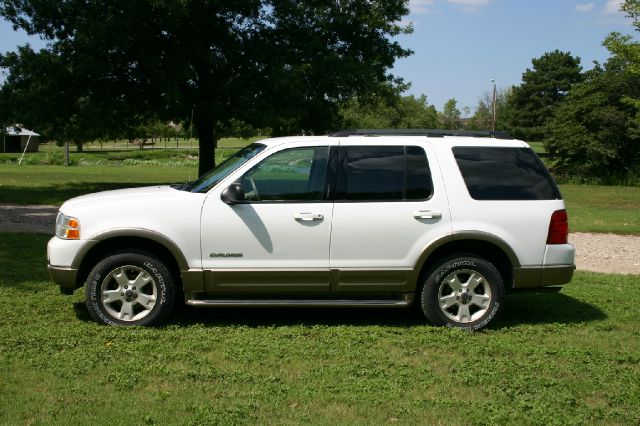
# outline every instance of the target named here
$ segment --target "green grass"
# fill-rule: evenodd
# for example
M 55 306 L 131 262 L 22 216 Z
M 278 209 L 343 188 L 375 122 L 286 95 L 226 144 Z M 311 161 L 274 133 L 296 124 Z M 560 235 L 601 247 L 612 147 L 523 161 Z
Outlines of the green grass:
M 158 184 L 184 182 L 195 179 L 197 175 L 197 168 L 193 167 L 116 166 L 80 166 L 76 167 L 54 166 L 40 166 L 34 165 L 22 166 L 5 164 L 0 166 L 0 202 L 22 204 L 51 204 L 58 205 L 69 198 L 88 193 L 104 190 Z
M 559 185 L 568 209 L 570 227 L 572 232 L 593 232 L 640 235 L 640 187 L 580 185 L 567 185 Z
M 534 152 L 535 152 L 538 154 L 546 154 L 546 150 L 543 142 L 528 142 L 529 146 L 530 145 Z
M 638 277 L 578 273 L 573 282 L 558 294 L 508 296 L 502 317 L 488 331 L 472 334 L 450 329 L 430 327 L 409 310 L 303 310 L 249 309 L 206 310 L 184 309 L 163 328 L 112 328 L 91 323 L 81 295 L 61 296 L 47 278 L 44 255 L 46 236 L 1 234 L 0 247 L 0 424 L 337 424 L 576 424 L 640 424 L 640 337 L 636 301 L 640 299 Z

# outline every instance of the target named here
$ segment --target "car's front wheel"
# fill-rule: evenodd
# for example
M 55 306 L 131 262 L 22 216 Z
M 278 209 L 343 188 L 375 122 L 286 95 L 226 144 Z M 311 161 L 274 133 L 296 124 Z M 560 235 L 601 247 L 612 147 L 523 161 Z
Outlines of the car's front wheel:
M 471 255 L 458 255 L 441 259 L 435 268 L 430 271 L 423 285 L 420 297 L 422 312 L 433 325 L 442 325 L 472 330 L 478 330 L 488 325 L 500 311 L 504 296 L 504 285 L 501 275 L 495 266 L 487 260 Z
M 174 300 L 175 287 L 173 278 L 169 270 L 164 263 L 149 253 L 141 252 L 121 252 L 102 259 L 92 270 L 89 275 L 86 287 L 86 305 L 90 314 L 95 321 L 111 325 L 157 325 L 165 319 L 171 311 Z

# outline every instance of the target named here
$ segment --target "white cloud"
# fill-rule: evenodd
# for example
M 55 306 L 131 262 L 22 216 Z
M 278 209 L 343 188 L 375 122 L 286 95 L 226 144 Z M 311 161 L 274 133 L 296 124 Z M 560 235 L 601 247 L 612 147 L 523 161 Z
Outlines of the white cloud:
M 434 4 L 434 0 L 409 0 L 409 6 L 410 14 L 423 14 L 429 12 L 429 7 Z
M 463 6 L 463 12 L 473 12 L 477 11 L 481 8 L 488 5 L 492 0 L 447 0 L 447 2 L 457 4 Z
M 618 14 L 620 10 L 621 5 L 623 4 L 624 0 L 607 0 L 607 2 L 605 6 L 604 11 L 606 14 Z
M 575 7 L 576 11 L 584 13 L 590 12 L 595 8 L 595 4 L 593 3 L 586 3 L 584 4 L 577 4 Z

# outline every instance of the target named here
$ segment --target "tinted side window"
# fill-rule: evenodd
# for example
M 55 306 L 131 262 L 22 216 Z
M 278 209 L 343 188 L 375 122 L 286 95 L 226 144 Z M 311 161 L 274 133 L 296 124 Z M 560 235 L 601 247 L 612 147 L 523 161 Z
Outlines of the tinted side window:
M 479 200 L 541 200 L 560 199 L 561 197 L 555 183 L 542 163 L 530 148 L 519 148 L 454 147 L 453 152 L 459 168 L 472 198 Z
M 324 191 L 327 174 L 329 147 L 306 147 L 284 150 L 276 153 L 267 158 L 243 176 L 242 181 L 247 201 L 313 201 L 322 200 Z
M 338 180 L 336 195 L 337 200 L 395 201 L 413 199 L 424 199 L 429 198 L 432 192 L 432 185 L 425 152 L 422 148 L 416 147 L 390 146 L 348 146 L 340 149 Z

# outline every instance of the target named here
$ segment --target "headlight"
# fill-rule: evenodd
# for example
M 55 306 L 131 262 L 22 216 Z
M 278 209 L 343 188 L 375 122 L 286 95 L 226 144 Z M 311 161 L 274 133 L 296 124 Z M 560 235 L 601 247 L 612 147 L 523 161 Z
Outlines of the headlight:
M 67 216 L 60 212 L 59 212 L 56 219 L 55 233 L 57 237 L 64 239 L 80 239 L 80 225 L 78 219 L 73 217 Z

